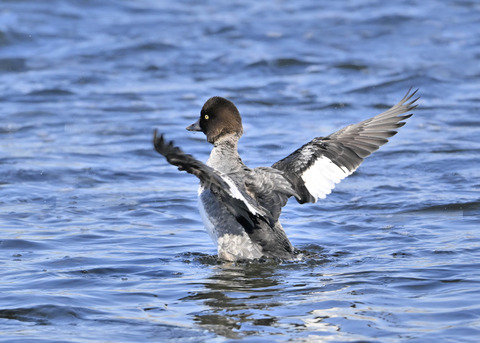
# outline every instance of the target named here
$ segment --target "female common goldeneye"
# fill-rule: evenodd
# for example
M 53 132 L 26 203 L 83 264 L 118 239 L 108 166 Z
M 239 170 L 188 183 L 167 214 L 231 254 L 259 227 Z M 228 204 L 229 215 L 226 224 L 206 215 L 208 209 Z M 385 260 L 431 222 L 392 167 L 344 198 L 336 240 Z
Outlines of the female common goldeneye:
M 154 132 L 154 146 L 157 152 L 166 157 L 169 163 L 200 178 L 200 186 L 198 191 L 201 216 L 208 233 L 217 245 L 219 258 L 231 261 L 264 257 L 291 259 L 295 258 L 294 249 L 279 221 L 280 211 L 292 195 L 299 203 L 316 202 L 318 198 L 325 198 L 340 181 L 354 172 L 365 158 L 388 141 L 412 114 L 404 114 L 416 108 L 415 102 L 419 99 L 411 100 L 415 93 L 409 91 L 399 103 L 382 113 L 359 123 L 347 126 L 325 137 L 317 137 L 270 167 L 248 168 L 242 161 L 237 150 L 238 141 L 243 132 L 241 117 L 237 108 L 231 101 L 218 96 L 208 99 L 202 108 L 199 120 L 186 128 L 190 131 L 202 131 L 206 136 L 208 141 L 214 145 L 206 165 L 185 153 L 171 142 L 166 142 L 162 136 Z

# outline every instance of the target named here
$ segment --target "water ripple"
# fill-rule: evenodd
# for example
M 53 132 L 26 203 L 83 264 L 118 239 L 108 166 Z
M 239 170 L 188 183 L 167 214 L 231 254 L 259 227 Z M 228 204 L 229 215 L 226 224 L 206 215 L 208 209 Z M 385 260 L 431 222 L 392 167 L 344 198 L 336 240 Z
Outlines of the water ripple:
M 478 337 L 480 258 L 479 144 L 478 96 L 479 6 L 475 1 L 381 3 L 375 1 L 318 3 L 306 0 L 284 3 L 234 1 L 228 4 L 219 2 L 97 1 L 41 1 L 3 1 L 0 13 L 0 139 L 0 250 L 3 254 L 0 287 L 0 341 L 65 342 L 96 342 L 104 337 L 116 342 L 160 341 L 165 342 L 289 341 L 302 342 L 333 341 L 436 341 L 475 342 Z M 169 166 L 151 147 L 153 128 L 158 128 L 188 152 L 206 161 L 210 147 L 201 134 L 191 135 L 184 128 L 196 119 L 205 100 L 214 94 L 231 98 L 242 112 L 245 131 L 239 150 L 248 166 L 272 165 L 315 136 L 325 136 L 344 126 L 382 112 L 398 101 L 411 86 L 420 88 L 421 99 L 413 117 L 388 144 L 366 160 L 355 174 L 340 183 L 329 197 L 315 204 L 301 206 L 292 200 L 282 213 L 282 222 L 298 253 L 298 261 L 264 260 L 232 263 L 221 261 L 202 224 L 196 206 L 196 179 Z

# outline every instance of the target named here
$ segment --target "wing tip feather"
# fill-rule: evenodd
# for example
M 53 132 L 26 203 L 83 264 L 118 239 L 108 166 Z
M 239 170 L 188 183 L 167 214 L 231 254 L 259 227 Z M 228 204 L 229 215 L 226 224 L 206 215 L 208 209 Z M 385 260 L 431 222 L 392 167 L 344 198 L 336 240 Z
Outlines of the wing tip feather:
M 412 91 L 413 87 L 411 86 L 403 98 L 399 103 L 398 105 L 404 106 L 407 107 L 407 111 L 410 111 L 415 109 L 415 108 L 419 105 L 415 103 L 422 97 L 419 96 L 411 100 L 417 93 L 419 90 L 419 88 L 415 89 L 416 90 L 411 93 L 410 92 Z

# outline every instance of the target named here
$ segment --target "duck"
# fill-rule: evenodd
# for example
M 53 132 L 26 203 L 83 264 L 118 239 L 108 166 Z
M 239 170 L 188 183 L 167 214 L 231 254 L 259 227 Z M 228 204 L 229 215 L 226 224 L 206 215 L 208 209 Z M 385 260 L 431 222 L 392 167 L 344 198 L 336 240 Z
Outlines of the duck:
M 282 209 L 292 197 L 300 204 L 314 203 L 330 194 L 336 184 L 357 170 L 364 159 L 385 144 L 412 115 L 419 97 L 413 98 L 419 89 L 412 92 L 410 88 L 404 97 L 395 105 L 384 112 L 355 124 L 349 125 L 327 136 L 316 137 L 291 153 L 291 154 L 267 167 L 248 168 L 243 162 L 238 152 L 238 143 L 243 133 L 242 119 L 239 111 L 232 101 L 219 96 L 210 97 L 202 107 L 197 121 L 185 128 L 189 131 L 202 132 L 213 146 L 209 158 L 205 163 L 184 152 L 171 141 L 167 141 L 164 135 L 154 129 L 153 142 L 155 150 L 180 170 L 194 175 L 199 179 L 198 198 L 199 211 L 205 228 L 217 247 L 218 258 L 230 262 L 268 258 L 286 260 L 294 260 L 298 254 L 288 238 L 279 220 Z

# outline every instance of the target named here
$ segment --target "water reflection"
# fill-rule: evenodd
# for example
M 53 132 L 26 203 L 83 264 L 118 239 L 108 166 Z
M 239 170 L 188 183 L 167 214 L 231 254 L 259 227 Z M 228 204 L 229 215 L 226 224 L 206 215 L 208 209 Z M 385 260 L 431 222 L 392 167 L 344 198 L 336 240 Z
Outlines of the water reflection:
M 196 324 L 221 336 L 233 339 L 263 333 L 279 334 L 285 330 L 302 331 L 310 327 L 313 320 L 318 328 L 318 318 L 322 321 L 326 318 L 317 314 L 313 317 L 308 314 L 315 308 L 308 300 L 309 297 L 322 298 L 321 294 L 324 284 L 318 283 L 318 272 L 313 274 L 310 268 L 312 264 L 319 265 L 323 264 L 328 260 L 320 258 L 313 261 L 309 259 L 300 262 L 280 263 L 276 261 L 269 261 L 242 263 L 229 263 L 215 265 L 212 274 L 208 277 L 202 280 L 203 289 L 180 300 L 200 302 L 207 309 L 191 314 Z M 304 274 L 317 280 L 317 284 L 312 285 L 300 282 L 301 278 L 288 279 L 292 272 Z M 298 306 L 299 301 L 309 303 L 307 307 Z M 324 324 L 329 327 L 329 331 L 337 331 L 328 324 Z
M 222 336 L 229 338 L 239 338 L 245 335 L 258 333 L 276 322 L 278 318 L 268 313 L 281 304 L 275 296 L 285 288 L 278 270 L 278 264 L 270 263 L 256 263 L 234 264 L 230 263 L 216 266 L 211 276 L 203 280 L 204 290 L 191 295 L 181 300 L 201 301 L 209 308 L 193 315 L 194 321 L 199 325 Z

